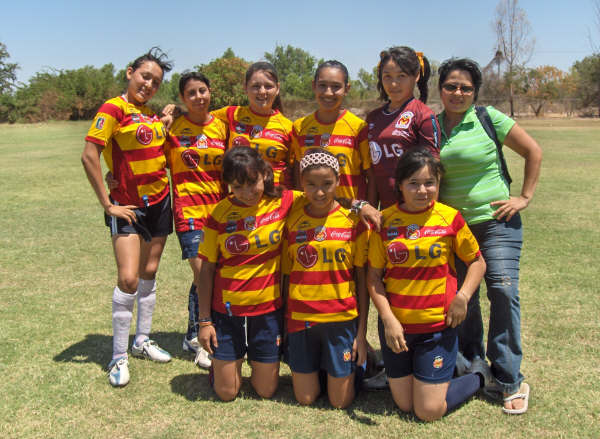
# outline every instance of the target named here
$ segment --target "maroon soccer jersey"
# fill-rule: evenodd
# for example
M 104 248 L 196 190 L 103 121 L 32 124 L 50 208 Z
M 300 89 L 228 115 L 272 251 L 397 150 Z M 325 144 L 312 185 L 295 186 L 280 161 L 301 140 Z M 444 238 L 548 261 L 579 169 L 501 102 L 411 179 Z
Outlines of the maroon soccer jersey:
M 435 156 L 439 158 L 440 129 L 434 113 L 429 107 L 415 98 L 412 98 L 399 109 L 392 112 L 387 112 L 387 104 L 370 112 L 367 117 L 369 147 L 378 195 L 383 209 L 397 202 L 394 189 L 394 174 L 399 159 L 405 151 L 413 147 L 420 146 L 428 147 Z

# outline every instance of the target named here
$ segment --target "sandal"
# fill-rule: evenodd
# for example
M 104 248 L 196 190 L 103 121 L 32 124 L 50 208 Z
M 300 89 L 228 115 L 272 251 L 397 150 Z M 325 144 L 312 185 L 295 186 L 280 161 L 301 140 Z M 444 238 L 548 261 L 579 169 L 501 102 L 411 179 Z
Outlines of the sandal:
M 504 402 L 509 402 L 515 399 L 523 399 L 524 403 L 523 407 L 519 409 L 508 409 L 504 406 L 502 409 L 504 413 L 514 415 L 518 414 L 522 414 L 526 412 L 528 408 L 528 402 L 530 391 L 530 386 L 526 383 L 522 383 L 520 388 L 518 392 L 504 398 Z

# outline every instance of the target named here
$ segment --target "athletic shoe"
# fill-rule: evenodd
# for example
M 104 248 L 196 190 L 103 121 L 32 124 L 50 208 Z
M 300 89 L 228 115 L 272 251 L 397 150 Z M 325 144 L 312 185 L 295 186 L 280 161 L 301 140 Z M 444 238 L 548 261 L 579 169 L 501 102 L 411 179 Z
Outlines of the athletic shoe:
M 468 370 L 471 366 L 471 362 L 464 357 L 462 353 L 458 350 L 457 355 L 455 369 L 455 374 L 459 377 L 464 375 L 467 373 L 469 373 Z
M 198 367 L 206 369 L 210 368 L 212 363 L 208 353 L 206 350 L 199 346 L 196 355 L 194 362 Z
M 128 367 L 128 361 L 127 357 L 119 357 L 114 359 L 110 362 L 108 366 L 109 374 L 109 383 L 114 387 L 122 387 L 128 384 L 130 377 Z
M 133 356 L 145 358 L 149 359 L 153 361 L 164 363 L 171 361 L 171 355 L 166 351 L 160 348 L 155 341 L 150 339 L 146 339 L 140 347 L 136 346 L 134 341 L 131 350 Z
M 184 351 L 189 352 L 196 354 L 198 350 L 200 347 L 197 337 L 190 339 L 186 338 L 188 337 L 184 337 L 183 343 L 182 347 Z
M 384 369 L 382 371 L 372 377 L 363 380 L 363 388 L 367 390 L 386 390 L 389 386 L 387 376 Z
M 473 359 L 470 365 L 467 369 L 466 373 L 475 373 L 480 375 L 483 379 L 483 388 L 489 389 L 493 386 L 496 386 L 496 383 L 492 373 L 490 367 L 486 361 L 478 357 Z

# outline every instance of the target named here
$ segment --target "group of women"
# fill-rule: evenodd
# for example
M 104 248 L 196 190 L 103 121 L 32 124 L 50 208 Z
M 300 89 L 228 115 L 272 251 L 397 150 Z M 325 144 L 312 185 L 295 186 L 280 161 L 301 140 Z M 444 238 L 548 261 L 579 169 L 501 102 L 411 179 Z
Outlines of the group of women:
M 426 57 L 405 46 L 382 51 L 377 84 L 384 105 L 368 114 L 366 122 L 343 108 L 343 100 L 350 87 L 346 68 L 336 60 L 319 65 L 312 84 L 319 109 L 293 123 L 282 115 L 277 74 L 271 63 L 259 62 L 249 66 L 244 84 L 249 104 L 209 112 L 210 82 L 199 72 L 181 76 L 180 97 L 188 110 L 168 127 L 145 105 L 171 67 L 157 48 L 135 60 L 127 70 L 128 88 L 122 96 L 109 100 L 99 109 L 86 138 L 82 160 L 89 180 L 105 212 L 106 223 L 110 228 L 119 277 L 113 293 L 113 357 L 108 367 L 110 384 L 123 387 L 129 380 L 127 345 L 134 304 L 137 296 L 138 320 L 131 354 L 166 363 L 172 357 L 149 338 L 156 293 L 155 273 L 173 220 L 166 167 L 170 168 L 175 222 L 184 260 L 188 259 L 194 275 L 188 303 L 190 320 L 183 348 L 196 351 L 199 365 L 210 368 L 210 383 L 221 400 L 233 400 L 241 390 L 241 365 L 246 355 L 252 368 L 250 383 L 259 395 L 268 399 L 276 391 L 282 352 L 291 369 L 295 399 L 309 405 L 325 390 L 334 407 L 347 407 L 356 396 L 355 369 L 366 361 L 369 295 L 378 311 L 381 347 L 391 393 L 398 407 L 425 420 L 438 419 L 482 388 L 501 392 L 505 413 L 525 413 L 530 391 L 520 372 L 521 355 L 518 286 L 518 262 L 522 237 L 519 213 L 530 202 L 539 176 L 541 148 L 513 121 L 491 107 L 486 108 L 500 145 L 504 143 L 525 158 L 525 175 L 520 197 L 510 197 L 500 149 L 475 114 L 474 104 L 482 81 L 478 66 L 468 59 L 450 59 L 441 66 L 439 82 L 444 111 L 438 118 L 426 105 L 430 68 Z M 485 276 L 492 307 L 486 362 L 478 294 L 479 283 Z M 103 154 L 113 179 L 109 196 L 103 183 L 99 155 Z M 455 370 L 458 355 L 464 366 Z

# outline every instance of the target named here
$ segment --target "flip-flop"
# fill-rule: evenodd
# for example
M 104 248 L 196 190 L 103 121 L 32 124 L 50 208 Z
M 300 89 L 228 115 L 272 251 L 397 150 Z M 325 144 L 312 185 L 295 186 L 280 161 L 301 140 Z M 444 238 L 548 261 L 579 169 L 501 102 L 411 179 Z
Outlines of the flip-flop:
M 530 391 L 530 386 L 526 383 L 522 383 L 518 393 L 516 393 L 504 398 L 504 402 L 509 402 L 515 399 L 519 399 L 520 398 L 524 400 L 524 404 L 522 408 L 518 409 L 509 409 L 502 407 L 503 413 L 514 415 L 518 414 L 522 414 L 526 412 L 528 408 L 528 402 Z

